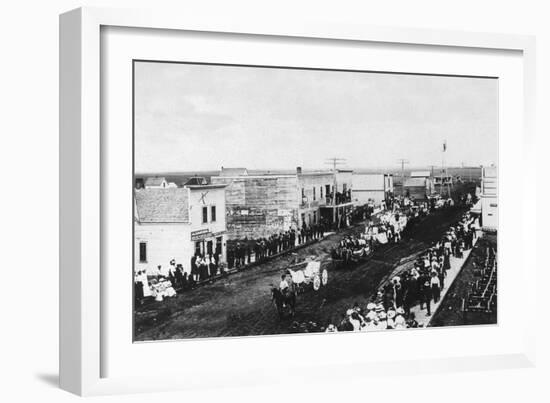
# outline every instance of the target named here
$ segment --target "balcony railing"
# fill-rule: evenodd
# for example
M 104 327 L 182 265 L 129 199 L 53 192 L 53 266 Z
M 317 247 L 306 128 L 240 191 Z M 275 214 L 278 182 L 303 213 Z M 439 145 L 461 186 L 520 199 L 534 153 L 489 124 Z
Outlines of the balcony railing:
M 351 202 L 352 200 L 350 191 L 348 191 L 344 193 L 337 192 L 335 196 L 334 197 L 335 198 L 333 203 L 333 196 L 334 195 L 330 195 L 326 196 L 326 204 L 329 205 L 339 205 Z

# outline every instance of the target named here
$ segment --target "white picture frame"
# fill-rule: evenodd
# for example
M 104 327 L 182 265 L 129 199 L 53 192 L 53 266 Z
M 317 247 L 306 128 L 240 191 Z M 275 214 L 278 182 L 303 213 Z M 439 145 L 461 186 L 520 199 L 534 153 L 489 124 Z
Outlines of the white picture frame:
M 148 10 L 120 10 L 97 8 L 81 8 L 61 15 L 60 20 L 60 384 L 63 389 L 81 395 L 144 392 L 202 387 L 226 386 L 232 384 L 248 385 L 260 382 L 281 382 L 285 377 L 266 368 L 264 373 L 255 372 L 245 379 L 238 376 L 241 372 L 225 376 L 218 374 L 207 382 L 201 381 L 201 370 L 197 371 L 197 377 L 182 379 L 185 364 L 181 364 L 181 370 L 161 377 L 139 376 L 104 376 L 105 339 L 102 330 L 102 315 L 106 315 L 107 306 L 103 301 L 101 271 L 104 247 L 102 243 L 101 210 L 105 201 L 102 192 L 103 163 L 101 107 L 101 27 L 124 27 L 146 29 L 192 31 L 199 35 L 207 32 L 268 37 L 301 38 L 421 46 L 472 49 L 482 53 L 494 50 L 521 52 L 523 72 L 523 132 L 516 135 L 523 144 L 522 160 L 528 161 L 534 154 L 535 42 L 534 37 L 517 35 L 343 25 L 311 21 L 298 24 L 267 19 L 245 20 L 212 20 Z M 527 310 L 524 321 L 519 323 L 523 337 L 521 347 L 497 354 L 469 356 L 439 357 L 368 362 L 358 358 L 347 363 L 308 366 L 293 362 L 289 366 L 298 370 L 305 381 L 323 380 L 327 372 L 338 373 L 340 377 L 415 372 L 457 371 L 532 366 L 535 361 L 535 328 L 529 325 L 535 310 Z M 535 233 L 534 212 L 522 207 L 523 219 L 520 230 L 523 237 L 516 254 L 526 250 L 526 234 Z M 536 277 L 535 252 L 524 258 L 521 270 L 523 279 Z M 283 336 L 266 340 L 276 349 L 285 341 L 303 345 L 305 339 Z M 530 290 L 521 301 L 527 306 L 535 306 L 536 294 Z M 525 189 L 535 189 L 536 176 L 524 177 L 522 184 Z M 266 345 L 251 341 L 260 352 Z M 355 335 L 337 335 L 348 342 Z

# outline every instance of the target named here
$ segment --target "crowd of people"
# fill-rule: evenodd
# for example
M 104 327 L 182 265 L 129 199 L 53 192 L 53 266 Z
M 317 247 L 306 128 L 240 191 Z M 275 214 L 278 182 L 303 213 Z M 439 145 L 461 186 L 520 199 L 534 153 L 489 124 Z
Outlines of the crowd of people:
M 354 261 L 369 255 L 372 249 L 372 244 L 369 244 L 364 238 L 360 238 L 353 235 L 344 237 L 339 243 L 337 247 L 331 249 L 331 255 L 332 259 L 338 260 L 342 260 L 344 264 Z
M 134 295 L 137 302 L 141 303 L 145 297 L 152 297 L 157 301 L 161 301 L 167 297 L 174 297 L 179 292 L 185 291 L 194 288 L 198 282 L 206 279 L 224 271 L 224 266 L 220 263 L 216 255 L 205 255 L 197 254 L 191 258 L 191 269 L 190 273 L 184 270 L 183 265 L 172 259 L 167 267 L 158 264 L 156 269 L 148 271 L 142 269 L 136 273 L 134 279 Z
M 305 226 L 299 230 L 293 229 L 256 240 L 250 240 L 246 238 L 241 242 L 237 242 L 234 247 L 228 248 L 227 261 L 227 266 L 221 263 L 217 254 L 195 254 L 190 260 L 190 272 L 184 270 L 183 265 L 172 259 L 167 266 L 158 265 L 156 268 L 138 271 L 135 275 L 134 282 L 134 294 L 137 302 L 141 303 L 144 298 L 151 297 L 158 301 L 162 301 L 165 297 L 172 297 L 181 292 L 194 288 L 197 284 L 236 268 L 241 268 L 252 263 L 260 263 L 271 257 L 290 250 L 296 247 L 315 240 L 322 239 L 326 227 L 322 224 L 315 225 Z
M 259 263 L 264 261 L 271 257 L 293 249 L 296 247 L 322 238 L 327 226 L 323 223 L 308 225 L 304 225 L 301 229 L 297 230 L 293 228 L 289 230 L 258 239 L 249 239 L 245 237 L 242 242 L 238 242 L 233 246 L 228 248 L 227 257 L 228 269 L 239 268 L 252 263 Z
M 387 284 L 383 285 L 364 308 L 357 303 L 351 308 L 347 310 L 339 324 L 328 324 L 326 332 L 345 331 L 363 331 L 389 329 L 396 329 L 419 326 L 411 309 L 418 304 L 421 310 L 426 310 L 426 315 L 430 316 L 432 312 L 432 303 L 438 303 L 441 297 L 441 291 L 445 286 L 447 271 L 451 268 L 450 261 L 451 256 L 462 258 L 465 250 L 471 249 L 475 243 L 477 223 L 467 212 L 461 220 L 449 229 L 442 238 L 417 258 L 412 269 L 405 270 L 392 278 Z

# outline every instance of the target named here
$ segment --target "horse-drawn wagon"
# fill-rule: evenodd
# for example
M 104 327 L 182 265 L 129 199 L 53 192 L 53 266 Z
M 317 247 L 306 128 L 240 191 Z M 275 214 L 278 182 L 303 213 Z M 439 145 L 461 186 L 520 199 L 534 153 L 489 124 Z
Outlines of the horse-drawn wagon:
M 356 264 L 366 260 L 370 257 L 373 251 L 371 246 L 369 244 L 365 239 L 359 239 L 356 244 L 340 246 L 332 249 L 331 253 L 331 257 L 334 264 L 338 267 L 350 267 L 351 264 Z
M 328 282 L 328 272 L 326 268 L 321 268 L 321 261 L 310 260 L 296 264 L 287 268 L 287 272 L 291 277 L 293 283 L 297 286 L 298 290 L 304 290 L 305 287 L 311 287 L 314 291 L 318 291 L 322 286 L 326 286 Z
M 285 315 L 287 310 L 291 316 L 294 316 L 297 295 L 302 292 L 305 291 L 306 287 L 311 287 L 314 291 L 318 291 L 322 286 L 326 286 L 328 282 L 328 272 L 326 268 L 321 268 L 321 262 L 311 258 L 303 262 L 293 264 L 287 268 L 285 274 L 290 277 L 290 286 L 283 290 L 277 287 L 272 287 L 271 291 L 272 299 L 276 306 L 279 316 L 282 319 Z

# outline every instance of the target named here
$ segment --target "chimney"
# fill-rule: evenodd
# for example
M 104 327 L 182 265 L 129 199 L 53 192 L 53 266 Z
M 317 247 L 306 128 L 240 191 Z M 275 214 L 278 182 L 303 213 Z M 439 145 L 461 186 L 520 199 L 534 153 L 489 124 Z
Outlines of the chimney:
M 300 167 L 296 167 L 296 173 L 298 174 L 302 174 L 302 168 Z

